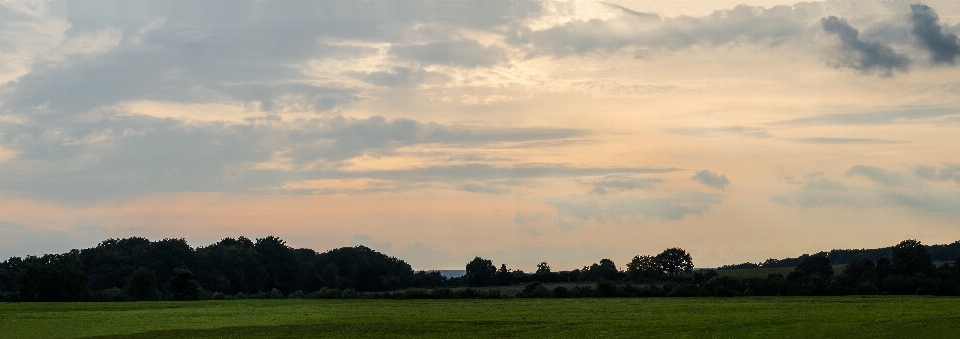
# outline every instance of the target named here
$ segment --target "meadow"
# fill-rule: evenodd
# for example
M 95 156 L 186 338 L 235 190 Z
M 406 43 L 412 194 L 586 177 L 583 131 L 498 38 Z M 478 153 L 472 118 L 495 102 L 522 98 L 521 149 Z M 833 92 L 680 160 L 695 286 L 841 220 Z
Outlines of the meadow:
M 397 338 L 430 336 L 435 337 L 501 338 L 507 337 L 710 338 L 900 338 L 907 337 L 940 338 L 955 337 L 960 331 L 960 298 L 909 296 L 857 296 L 853 297 L 799 297 L 539 299 L 455 300 L 242 300 L 171 302 L 55 303 L 0 303 L 0 338 L 247 338 L 270 337 L 291 338 L 340 337 Z

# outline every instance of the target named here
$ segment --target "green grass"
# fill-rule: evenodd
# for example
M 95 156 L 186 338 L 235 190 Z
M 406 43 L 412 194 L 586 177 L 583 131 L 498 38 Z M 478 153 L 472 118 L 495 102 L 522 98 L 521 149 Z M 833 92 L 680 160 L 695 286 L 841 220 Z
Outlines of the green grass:
M 406 337 L 525 337 L 722 338 L 948 338 L 960 333 L 960 298 L 883 296 L 879 297 L 782 297 L 700 298 L 430 300 L 252 300 L 176 302 L 98 303 L 0 303 L 0 338 L 243 338 L 266 337 L 296 338 L 339 337 L 397 338 Z

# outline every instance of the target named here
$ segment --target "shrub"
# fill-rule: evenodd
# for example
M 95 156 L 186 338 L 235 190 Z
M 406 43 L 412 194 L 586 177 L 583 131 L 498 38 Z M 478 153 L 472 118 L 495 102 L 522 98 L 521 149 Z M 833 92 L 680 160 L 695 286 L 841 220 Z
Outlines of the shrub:
M 435 298 L 441 299 L 445 299 L 454 298 L 455 294 L 451 289 L 447 288 L 436 288 L 430 291 L 431 295 Z
M 474 299 L 481 298 L 482 294 L 478 291 L 474 289 L 470 288 L 465 288 L 456 292 L 456 294 L 457 298 L 464 299 Z
M 610 281 L 602 281 L 597 283 L 596 288 L 596 295 L 599 297 L 617 297 L 619 294 L 619 290 L 616 284 Z
M 339 299 L 343 297 L 343 294 L 341 290 L 328 288 L 324 287 L 317 291 L 310 293 L 309 298 L 314 299 Z
M 563 286 L 558 286 L 553 289 L 552 289 L 550 293 L 550 297 L 557 298 L 567 298 L 571 296 L 570 290 Z
M 225 300 L 226 298 L 226 297 L 223 293 L 219 292 L 214 292 L 211 297 L 212 300 Z
M 581 285 L 579 286 L 575 286 L 571 291 L 571 295 L 574 297 L 580 298 L 587 297 L 592 297 L 593 295 L 593 290 L 591 286 L 585 285 Z
M 731 296 L 741 296 L 745 288 L 745 286 L 742 281 L 736 278 L 727 276 L 714 276 L 701 287 L 700 290 L 701 295 L 722 297 Z
M 306 298 L 306 294 L 301 290 L 298 290 L 290 294 L 289 298 L 294 299 L 304 299 Z
M 122 290 L 119 288 L 114 287 L 114 288 L 107 289 L 96 291 L 93 295 L 94 301 L 103 302 L 108 302 L 123 301 L 126 299 Z
M 485 291 L 481 297 L 481 298 L 486 299 L 498 299 L 503 298 L 506 296 L 500 291 L 495 289 L 492 289 Z
M 351 288 L 350 289 L 346 289 L 344 290 L 340 293 L 340 297 L 344 299 L 356 299 L 360 297 L 360 294 L 355 290 Z
M 142 267 L 133 272 L 128 279 L 123 291 L 127 298 L 134 300 L 157 300 L 161 297 L 157 285 L 155 272 Z
M 429 299 L 433 297 L 426 289 L 422 288 L 410 288 L 393 294 L 396 299 Z
M 874 295 L 879 293 L 879 289 L 874 283 L 864 281 L 859 283 L 856 288 L 856 293 L 862 295 Z
M 269 298 L 272 299 L 281 299 L 284 297 L 282 293 L 277 288 L 273 288 L 270 292 L 269 294 Z
M 525 286 L 523 290 L 518 296 L 529 298 L 544 298 L 549 297 L 550 293 L 541 283 L 537 281 L 529 284 Z

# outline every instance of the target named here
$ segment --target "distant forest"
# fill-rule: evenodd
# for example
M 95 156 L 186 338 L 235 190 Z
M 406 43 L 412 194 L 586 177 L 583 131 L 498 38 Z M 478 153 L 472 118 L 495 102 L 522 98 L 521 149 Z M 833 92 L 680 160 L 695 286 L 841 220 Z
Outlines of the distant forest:
M 892 258 L 894 246 L 874 249 L 834 249 L 828 252 L 820 252 L 813 255 L 825 256 L 835 265 L 846 264 L 856 259 L 867 258 L 875 261 L 881 258 Z M 795 267 L 812 255 L 809 254 L 805 254 L 795 258 L 775 259 L 772 258 L 760 263 L 752 263 L 748 262 L 740 264 L 730 265 L 725 265 L 717 268 L 721 270 L 728 269 L 768 268 L 789 267 Z M 953 261 L 960 252 L 960 240 L 951 244 L 937 245 L 924 245 L 924 247 L 931 257 L 933 261 L 938 262 Z
M 925 246 L 914 240 L 906 240 L 894 246 L 879 249 L 835 250 L 785 259 L 770 259 L 760 264 L 748 263 L 724 266 L 718 269 L 694 269 L 692 257 L 682 248 L 669 248 L 656 255 L 637 255 L 621 271 L 610 258 L 576 270 L 553 271 L 547 262 L 538 263 L 535 273 L 509 269 L 504 263 L 497 268 L 491 260 L 478 257 L 467 263 L 465 277 L 448 278 L 435 271 L 415 271 L 404 261 L 361 246 L 340 248 L 321 253 L 305 248 L 293 249 L 279 238 L 270 236 L 253 240 L 244 237 L 224 239 L 208 246 L 193 248 L 183 239 L 150 240 L 138 237 L 105 240 L 96 247 L 43 256 L 13 257 L 0 263 L 0 301 L 114 301 L 273 298 L 456 298 L 710 296 L 778 295 L 921 294 L 960 295 L 960 241 L 946 245 Z M 772 267 L 794 267 L 788 274 L 773 273 L 765 278 L 737 278 L 718 273 L 730 269 L 767 268 Z M 510 295 L 483 286 L 511 286 L 522 285 L 522 292 Z M 845 264 L 841 272 L 834 272 L 833 265 Z

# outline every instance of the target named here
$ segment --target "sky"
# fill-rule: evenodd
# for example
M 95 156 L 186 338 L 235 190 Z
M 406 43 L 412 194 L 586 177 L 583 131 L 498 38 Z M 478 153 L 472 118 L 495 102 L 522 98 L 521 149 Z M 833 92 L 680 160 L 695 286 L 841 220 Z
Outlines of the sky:
M 908 238 L 935 245 L 960 240 L 960 4 L 953 0 L 796 2 L 775 0 L 471 1 L 11 1 L 0 2 L 0 258 L 64 252 L 120 237 L 184 238 L 193 246 L 206 246 L 226 237 L 280 237 L 293 247 L 321 251 L 361 244 L 406 261 L 416 269 L 460 269 L 476 255 L 529 272 L 544 260 L 556 270 L 580 268 L 608 257 L 622 268 L 634 255 L 654 255 L 671 246 L 688 250 L 698 268 L 760 261 L 834 249 L 886 247 Z

